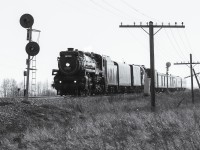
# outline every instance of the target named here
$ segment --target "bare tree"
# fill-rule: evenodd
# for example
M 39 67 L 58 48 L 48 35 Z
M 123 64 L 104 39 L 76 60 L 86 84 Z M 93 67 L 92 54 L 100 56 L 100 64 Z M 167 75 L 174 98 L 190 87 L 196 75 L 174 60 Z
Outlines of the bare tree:
M 40 96 L 41 96 L 42 90 L 42 82 L 37 82 L 37 88 L 36 92 L 37 90 L 37 95 Z
M 18 90 L 17 83 L 15 79 L 3 79 L 1 86 L 4 98 L 5 97 L 14 97 L 18 95 Z
M 37 95 L 40 96 L 55 96 L 56 95 L 56 91 L 52 88 L 47 79 L 45 82 L 38 82 L 37 85 Z
M 4 98 L 5 97 L 7 97 L 8 91 L 8 89 L 9 79 L 3 79 L 2 85 L 1 86 Z
M 10 97 L 23 96 L 24 94 L 24 87 L 23 82 L 21 82 L 17 83 L 15 79 L 11 79 L 5 78 L 7 79 L 3 79 L 3 80 L 0 87 L 0 92 L 1 96 L 6 97 Z M 37 95 L 40 96 L 55 96 L 56 94 L 56 93 L 55 89 L 52 88 L 47 79 L 45 82 L 37 82 Z

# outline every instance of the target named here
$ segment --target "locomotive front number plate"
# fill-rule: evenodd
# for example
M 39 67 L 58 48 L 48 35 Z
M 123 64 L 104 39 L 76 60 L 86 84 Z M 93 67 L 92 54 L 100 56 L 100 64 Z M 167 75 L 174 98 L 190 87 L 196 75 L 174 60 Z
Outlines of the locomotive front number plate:
M 72 57 L 72 55 L 65 55 L 65 57 Z

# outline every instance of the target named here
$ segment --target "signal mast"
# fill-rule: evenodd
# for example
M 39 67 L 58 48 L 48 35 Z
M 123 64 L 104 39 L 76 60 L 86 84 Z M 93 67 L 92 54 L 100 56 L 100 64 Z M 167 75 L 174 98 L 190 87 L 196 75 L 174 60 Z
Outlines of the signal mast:
M 20 20 L 20 24 L 22 27 L 27 29 L 27 40 L 29 41 L 26 46 L 25 48 L 26 52 L 28 55 L 28 59 L 26 61 L 27 68 L 26 75 L 27 79 L 26 82 L 25 99 L 26 100 L 28 101 L 29 93 L 29 80 L 30 70 L 37 70 L 33 68 L 30 68 L 30 64 L 31 60 L 33 60 L 33 57 L 37 55 L 38 54 L 40 50 L 40 46 L 36 42 L 32 41 L 32 34 L 33 30 L 35 32 L 40 32 L 40 30 L 32 29 L 32 26 L 34 22 L 34 18 L 29 14 L 25 14 L 21 16 Z M 32 58 L 31 57 L 32 55 Z

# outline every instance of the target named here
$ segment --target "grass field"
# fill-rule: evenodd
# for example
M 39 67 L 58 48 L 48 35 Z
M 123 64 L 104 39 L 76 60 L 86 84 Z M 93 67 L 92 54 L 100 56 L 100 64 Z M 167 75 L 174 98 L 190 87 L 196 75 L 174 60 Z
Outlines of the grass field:
M 141 95 L 125 94 L 114 96 L 80 97 L 74 97 L 50 99 L 46 98 L 40 99 L 32 99 L 30 104 L 21 103 L 19 98 L 11 99 L 1 99 L 0 108 L 0 149 L 7 150 L 19 149 L 42 150 L 46 149 L 51 150 L 137 150 L 178 150 L 195 150 L 200 149 L 200 95 L 199 91 L 195 91 L 195 104 L 191 104 L 191 94 L 188 92 L 178 92 L 167 94 L 163 93 L 156 95 L 156 101 L 157 107 L 155 112 L 151 112 L 150 103 L 150 97 L 144 97 Z

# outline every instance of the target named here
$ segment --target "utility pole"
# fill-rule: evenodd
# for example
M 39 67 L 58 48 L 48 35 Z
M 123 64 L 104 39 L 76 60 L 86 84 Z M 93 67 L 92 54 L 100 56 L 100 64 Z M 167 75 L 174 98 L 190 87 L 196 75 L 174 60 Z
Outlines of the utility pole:
M 200 64 L 199 62 L 192 62 L 192 54 L 190 54 L 190 62 L 186 63 L 181 63 L 183 62 L 179 63 L 174 63 L 174 65 L 187 65 L 189 67 L 188 65 L 190 65 L 190 69 L 191 79 L 191 91 L 192 99 L 192 103 L 194 103 L 194 97 L 193 84 L 193 72 L 192 74 L 193 70 L 193 66 L 191 65 L 196 64 Z
M 145 25 L 141 25 L 143 24 L 141 22 L 140 25 L 136 25 L 134 22 L 134 25 L 122 25 L 122 22 L 121 25 L 118 27 L 125 28 L 141 28 L 149 35 L 150 47 L 150 68 L 151 84 L 151 107 L 154 112 L 155 108 L 156 105 L 155 104 L 155 70 L 154 65 L 155 67 L 154 62 L 154 35 L 159 32 L 162 28 L 185 28 L 185 26 L 183 24 L 179 26 L 179 24 L 178 26 L 176 22 L 175 25 L 169 25 L 171 24 L 165 25 L 164 26 L 162 22 L 162 25 L 154 25 L 152 21 L 151 21 Z M 155 33 L 154 32 L 154 28 L 159 28 Z M 143 28 L 149 28 L 149 32 L 148 32 Z

